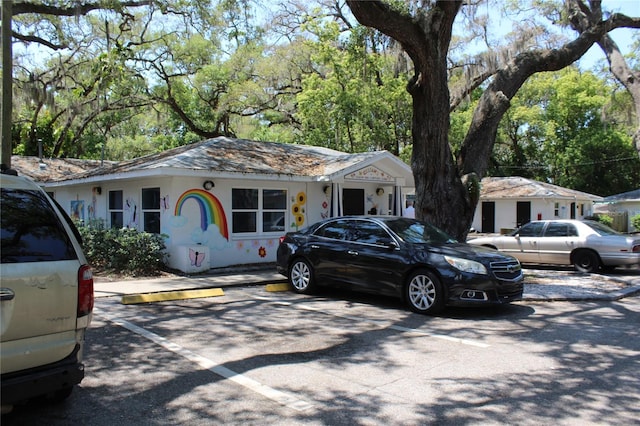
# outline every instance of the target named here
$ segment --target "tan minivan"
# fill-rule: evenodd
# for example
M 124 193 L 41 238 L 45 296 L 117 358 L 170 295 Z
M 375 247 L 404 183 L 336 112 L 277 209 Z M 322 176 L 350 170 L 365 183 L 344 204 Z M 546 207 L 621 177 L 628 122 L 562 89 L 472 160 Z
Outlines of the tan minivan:
M 16 403 L 38 396 L 44 396 L 61 401 L 70 395 L 74 385 L 80 383 L 84 376 L 83 351 L 85 330 L 90 324 L 94 301 L 92 272 L 82 251 L 78 232 L 67 215 L 38 185 L 26 178 L 0 173 L 0 222 L 1 226 L 0 269 L 0 308 L 1 396 L 3 413 Z

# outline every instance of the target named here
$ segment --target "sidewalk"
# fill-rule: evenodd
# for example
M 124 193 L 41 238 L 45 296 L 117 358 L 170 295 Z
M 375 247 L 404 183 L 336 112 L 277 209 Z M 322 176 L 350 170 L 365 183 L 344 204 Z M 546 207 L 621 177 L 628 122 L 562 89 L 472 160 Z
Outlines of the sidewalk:
M 583 274 L 565 270 L 525 269 L 524 301 L 565 301 L 598 300 L 611 301 L 640 294 L 640 269 L 616 271 L 615 275 Z M 190 276 L 170 276 L 155 278 L 134 279 L 119 281 L 109 281 L 96 276 L 94 282 L 95 297 L 120 297 L 126 295 L 227 287 L 286 283 L 286 278 L 270 268 L 250 270 L 232 269 L 204 275 Z

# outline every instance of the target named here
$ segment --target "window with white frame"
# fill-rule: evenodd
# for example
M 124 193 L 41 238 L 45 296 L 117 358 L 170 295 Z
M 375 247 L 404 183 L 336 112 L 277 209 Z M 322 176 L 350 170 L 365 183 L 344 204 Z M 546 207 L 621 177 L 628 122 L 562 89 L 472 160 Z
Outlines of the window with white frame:
M 109 213 L 110 223 L 111 228 L 122 228 L 124 224 L 123 199 L 123 190 L 115 190 L 113 191 L 109 191 L 108 206 Z
M 555 217 L 559 217 L 559 203 L 557 202 L 555 203 L 554 204 L 554 215 Z
M 234 234 L 251 233 L 261 233 L 280 232 L 285 230 L 286 211 L 287 201 L 287 191 L 280 189 L 256 189 L 234 188 L 232 191 L 232 231 Z
M 142 203 L 143 225 L 143 230 L 146 232 L 158 234 L 160 233 L 160 188 L 142 188 Z

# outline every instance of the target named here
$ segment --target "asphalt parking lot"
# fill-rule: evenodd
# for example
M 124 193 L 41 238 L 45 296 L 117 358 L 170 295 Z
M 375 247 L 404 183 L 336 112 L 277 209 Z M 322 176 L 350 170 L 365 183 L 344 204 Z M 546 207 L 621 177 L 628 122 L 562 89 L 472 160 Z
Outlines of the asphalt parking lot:
M 156 425 L 180 424 L 305 425 L 473 424 L 572 425 L 635 424 L 640 416 L 640 337 L 640 298 L 628 296 L 615 300 L 527 300 L 495 308 L 452 308 L 437 316 L 414 315 L 398 300 L 332 289 L 317 295 L 301 295 L 287 290 L 267 272 L 237 272 L 205 277 L 171 277 L 112 283 L 111 290 L 100 292 L 87 338 L 86 378 L 63 405 L 27 404 L 2 417 L 2 425 L 46 424 L 110 426 L 114 424 Z M 606 278 L 577 276 L 567 271 L 528 272 L 527 288 L 544 287 L 557 291 L 559 287 L 595 288 L 601 297 L 635 286 L 626 281 L 640 278 L 631 271 Z M 202 291 L 222 282 L 223 296 L 134 304 L 122 304 L 123 290 L 169 287 Z

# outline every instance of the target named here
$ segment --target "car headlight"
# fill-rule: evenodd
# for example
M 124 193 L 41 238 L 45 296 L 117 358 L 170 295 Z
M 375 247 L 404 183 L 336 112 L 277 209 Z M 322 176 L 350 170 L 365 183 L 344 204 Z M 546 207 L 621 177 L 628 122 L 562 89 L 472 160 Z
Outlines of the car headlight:
M 445 260 L 452 266 L 457 269 L 463 272 L 485 275 L 489 274 L 488 273 L 486 267 L 482 264 L 478 262 L 466 259 L 448 256 L 444 256 Z

